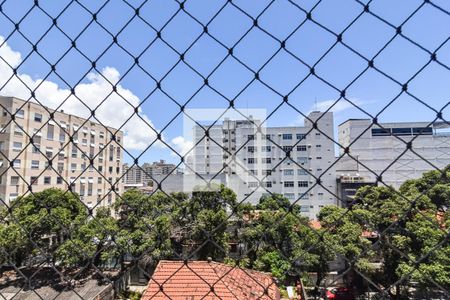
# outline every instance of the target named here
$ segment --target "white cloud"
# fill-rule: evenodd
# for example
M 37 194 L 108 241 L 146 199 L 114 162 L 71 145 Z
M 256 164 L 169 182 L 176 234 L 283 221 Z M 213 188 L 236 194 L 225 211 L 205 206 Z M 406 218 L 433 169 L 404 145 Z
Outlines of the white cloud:
M 192 150 L 191 152 L 189 152 L 191 150 L 193 146 L 193 142 L 186 139 L 182 136 L 180 136 L 173 138 L 171 141 L 174 146 L 179 154 L 183 156 L 185 156 L 188 152 L 190 153 L 188 155 L 192 154 Z
M 356 107 L 349 102 L 343 99 L 341 99 L 329 110 L 333 112 L 333 113 L 337 113 L 350 109 L 354 108 Z M 332 106 L 335 102 L 335 100 L 324 100 L 326 101 L 321 101 L 316 103 L 314 106 L 314 110 L 323 111 L 325 111 Z M 362 102 L 356 99 L 350 99 L 351 102 L 356 105 L 360 105 L 363 103 Z
M 140 108 L 138 112 L 139 116 L 134 114 L 134 106 L 139 105 L 140 100 L 133 92 L 117 84 L 117 92 L 113 92 L 112 84 L 116 84 L 120 78 L 120 73 L 114 67 L 105 67 L 100 74 L 92 72 L 87 75 L 87 82 L 76 85 L 75 92 L 76 97 L 70 94 L 70 90 L 61 87 L 56 83 L 48 80 L 34 79 L 29 75 L 19 73 L 11 78 L 13 74 L 12 68 L 18 67 L 22 60 L 21 54 L 13 49 L 4 41 L 4 37 L 0 36 L 0 95 L 12 96 L 28 100 L 31 96 L 30 89 L 35 91 L 35 98 L 42 104 L 52 108 L 57 108 L 63 103 L 61 107 L 65 112 L 86 118 L 90 116 L 90 110 L 100 105 L 96 110 L 96 118 L 105 125 L 121 129 L 124 133 L 124 146 L 131 150 L 143 150 L 156 139 L 156 133 L 146 123 L 155 128 L 152 122 Z M 160 146 L 163 144 L 159 142 L 155 144 Z M 125 98 L 131 105 L 124 100 Z M 86 104 L 85 106 L 80 100 Z

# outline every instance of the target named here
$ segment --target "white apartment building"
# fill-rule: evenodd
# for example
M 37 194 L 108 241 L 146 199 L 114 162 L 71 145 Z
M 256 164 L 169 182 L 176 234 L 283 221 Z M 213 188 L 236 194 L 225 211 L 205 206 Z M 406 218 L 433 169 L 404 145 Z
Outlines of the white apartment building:
M 337 201 L 335 196 L 336 186 L 335 168 L 331 165 L 335 162 L 334 146 L 333 117 L 332 113 L 311 112 L 306 120 L 303 127 L 262 127 L 258 130 L 261 123 L 257 120 L 233 120 L 225 119 L 222 123 L 209 128 L 208 136 L 205 136 L 205 130 L 199 126 L 194 126 L 194 146 L 193 155 L 189 159 L 186 173 L 195 173 L 212 177 L 216 174 L 225 175 L 225 184 L 237 193 L 238 201 L 258 202 L 261 196 L 270 193 L 281 194 L 293 202 L 300 205 L 303 213 L 311 218 L 315 217 L 322 206 L 329 205 L 336 205 Z M 219 182 L 223 182 L 222 176 L 217 176 Z M 319 177 L 321 185 L 316 183 Z M 286 157 L 286 151 L 291 155 Z M 186 190 L 193 187 L 185 187 Z M 199 185 L 203 182 L 198 180 Z
M 347 156 L 339 162 L 337 173 L 338 177 L 352 177 L 356 176 L 363 182 L 375 182 L 379 174 L 383 182 L 397 188 L 407 180 L 421 177 L 424 172 L 438 168 L 443 168 L 450 163 L 450 125 L 443 122 L 411 122 L 379 123 L 380 126 L 372 124 L 370 119 L 349 119 L 338 126 L 339 143 L 345 147 L 350 146 L 350 153 L 356 160 L 351 159 Z M 411 150 L 405 151 L 409 142 L 411 142 Z
M 67 189 L 71 186 L 72 191 L 80 195 L 81 200 L 89 207 L 111 205 L 116 197 L 116 193 L 122 193 L 122 186 L 120 179 L 122 172 L 122 149 L 123 133 L 113 128 L 103 126 L 98 123 L 59 111 L 44 107 L 34 102 L 28 102 L 12 97 L 0 97 L 0 197 L 6 205 L 12 200 L 21 195 L 26 195 L 30 193 L 29 187 L 34 193 L 52 187 Z M 13 123 L 11 114 L 15 114 Z M 116 140 L 111 140 L 114 134 Z M 52 120 L 49 114 L 53 114 Z M 92 159 L 93 165 L 89 164 Z

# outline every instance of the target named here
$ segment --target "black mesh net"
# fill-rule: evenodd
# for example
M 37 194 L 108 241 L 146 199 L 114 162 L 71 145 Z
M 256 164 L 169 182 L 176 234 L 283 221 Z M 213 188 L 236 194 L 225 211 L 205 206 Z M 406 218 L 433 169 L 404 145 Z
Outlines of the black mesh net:
M 191 299 L 425 299 L 446 299 L 450 285 L 448 226 L 450 142 L 448 115 L 450 5 L 445 1 L 281 1 L 157 1 L 5 1 L 0 1 L 0 105 L 2 110 L 0 140 L 1 165 L 0 198 L 0 296 L 5 299 L 139 299 Z

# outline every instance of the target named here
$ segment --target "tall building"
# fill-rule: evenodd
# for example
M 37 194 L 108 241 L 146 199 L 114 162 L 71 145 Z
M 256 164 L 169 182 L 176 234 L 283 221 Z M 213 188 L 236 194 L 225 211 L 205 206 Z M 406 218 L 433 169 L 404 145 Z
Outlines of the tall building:
M 443 168 L 450 163 L 450 124 L 443 122 L 411 122 L 379 123 L 379 125 L 373 125 L 370 119 L 350 119 L 339 125 L 339 143 L 345 147 L 350 146 L 350 153 L 355 159 L 345 156 L 339 162 L 337 170 L 338 177 L 358 177 L 360 182 L 375 182 L 380 175 L 383 182 L 397 188 L 407 180 L 421 177 L 424 172 L 438 168 Z
M 333 164 L 335 160 L 333 135 L 333 117 L 332 113 L 311 112 L 305 120 L 304 127 L 260 127 L 261 122 L 257 120 L 224 120 L 222 124 L 217 124 L 209 128 L 207 137 L 203 128 L 196 125 L 193 130 L 194 148 L 192 157 L 189 157 L 187 173 L 194 173 L 200 176 L 213 176 L 217 174 L 226 174 L 226 184 L 238 194 L 238 201 L 248 201 L 256 204 L 261 196 L 269 193 L 277 193 L 300 205 L 303 213 L 314 218 L 322 206 L 338 203 L 335 196 L 336 188 L 336 178 Z M 321 184 L 316 184 L 319 177 Z M 202 184 L 201 179 L 197 183 Z
M 130 167 L 126 162 L 123 166 L 123 170 L 124 174 L 123 179 L 123 183 L 128 184 L 142 184 L 142 170 L 138 165 L 134 165 Z
M 120 179 L 122 172 L 122 149 L 123 133 L 113 128 L 104 126 L 98 123 L 59 111 L 44 107 L 34 102 L 28 102 L 12 97 L 0 97 L 0 108 L 1 112 L 0 121 L 0 199 L 7 204 L 18 196 L 36 192 L 52 187 L 71 190 L 79 194 L 82 201 L 89 207 L 111 205 L 116 197 L 116 193 L 122 193 L 122 186 Z
M 142 166 L 134 165 L 130 167 L 128 164 L 124 164 L 123 167 L 124 176 L 123 177 L 123 182 L 127 184 L 142 184 L 145 186 L 151 185 L 153 180 L 151 179 L 160 178 L 166 176 L 170 174 L 178 174 L 179 172 L 175 164 L 168 163 L 164 160 L 159 160 L 161 161 L 150 163 L 144 163 Z

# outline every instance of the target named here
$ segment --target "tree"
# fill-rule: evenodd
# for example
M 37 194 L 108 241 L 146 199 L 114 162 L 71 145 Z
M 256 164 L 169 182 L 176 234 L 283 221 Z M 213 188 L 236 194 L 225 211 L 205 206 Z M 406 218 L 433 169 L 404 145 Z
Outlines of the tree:
M 328 269 L 328 262 L 331 257 L 329 253 L 321 240 L 321 234 L 312 229 L 308 218 L 301 216 L 299 206 L 289 204 L 289 200 L 279 195 L 262 197 L 253 210 L 247 210 L 244 223 L 241 232 L 241 238 L 247 249 L 245 260 L 248 259 L 248 266 L 258 270 L 270 272 L 284 284 L 294 284 L 303 273 L 309 271 L 317 271 L 320 282 Z
M 80 226 L 86 222 L 88 215 L 86 207 L 80 201 L 77 195 L 58 189 L 53 188 L 18 198 L 10 203 L 10 211 L 2 210 L 3 217 L 0 226 L 0 244 L 2 248 L 2 260 L 12 262 L 18 267 L 27 259 L 39 257 L 43 260 L 48 260 L 56 262 L 60 259 L 57 255 L 57 250 L 64 242 L 72 237 L 72 233 Z
M 198 259 L 207 259 L 209 256 L 215 260 L 223 260 L 228 253 L 230 233 L 227 230 L 229 223 L 230 211 L 237 208 L 236 195 L 231 189 L 227 188 L 223 185 L 214 185 L 207 188 L 209 189 L 198 187 L 193 191 L 191 198 L 184 197 L 181 201 L 177 201 L 180 205 L 180 209 L 176 210 L 174 226 L 182 232 L 182 237 L 177 241 L 182 244 L 191 246 L 189 250 L 194 251 Z
M 101 207 L 97 209 L 94 217 L 86 219 L 85 223 L 74 229 L 70 239 L 65 240 L 62 244 L 56 251 L 56 255 L 63 266 L 72 267 L 82 267 L 88 270 L 91 265 L 98 266 L 106 262 L 109 258 L 113 258 L 116 245 L 113 240 L 118 232 L 118 225 L 115 219 L 111 216 L 110 209 L 105 207 Z
M 150 196 L 137 189 L 133 189 L 125 192 L 114 204 L 116 213 L 119 217 L 118 222 L 118 230 L 114 237 L 115 246 L 115 254 L 119 259 L 123 269 L 126 256 L 134 262 L 143 261 L 145 266 L 155 266 L 158 260 L 170 257 L 172 256 L 171 233 L 171 210 L 173 206 L 170 199 L 164 193 L 157 193 Z
M 406 181 L 400 188 L 398 192 L 390 187 L 380 187 L 368 186 L 360 188 L 356 195 L 356 204 L 347 212 L 341 208 L 333 207 L 326 207 L 320 212 L 319 219 L 323 227 L 327 228 L 336 244 L 337 253 L 344 256 L 348 261 L 355 261 L 354 267 L 372 277 L 373 281 L 381 284 L 386 287 L 393 285 L 394 289 L 388 289 L 392 298 L 398 298 L 409 291 L 407 287 L 411 281 L 419 283 L 420 288 L 426 291 L 431 291 L 439 288 L 450 289 L 450 250 L 447 239 L 447 229 L 449 225 L 447 208 L 450 202 L 450 168 L 446 167 L 443 171 L 432 171 L 423 174 L 422 178 Z M 362 236 L 364 232 L 378 235 L 378 242 L 375 247 L 371 248 L 366 239 Z M 378 260 L 381 264 L 381 268 L 376 271 L 367 262 Z

